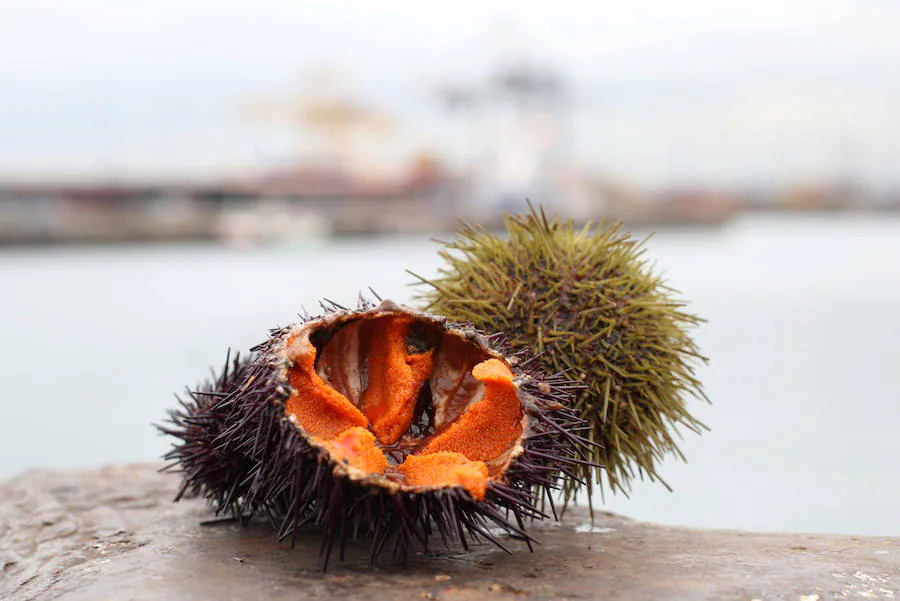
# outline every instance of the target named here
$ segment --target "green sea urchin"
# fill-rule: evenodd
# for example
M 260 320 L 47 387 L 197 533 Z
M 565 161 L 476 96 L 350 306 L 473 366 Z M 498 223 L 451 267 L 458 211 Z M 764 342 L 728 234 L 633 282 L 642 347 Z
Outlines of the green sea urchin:
M 606 227 L 589 224 L 578 230 L 572 221 L 549 220 L 533 209 L 529 215 L 505 217 L 506 238 L 495 236 L 482 229 L 464 224 L 455 240 L 439 252 L 445 262 L 436 279 L 417 278 L 429 288 L 418 296 L 428 310 L 492 331 L 503 331 L 513 349 L 537 354 L 543 369 L 549 373 L 561 372 L 586 386 L 574 395 L 572 407 L 592 426 L 591 439 L 598 444 L 592 459 L 603 466 L 609 488 L 627 493 L 633 476 L 660 480 L 656 463 L 669 452 L 683 457 L 676 443 L 677 425 L 699 433 L 705 427 L 688 412 L 685 398 L 692 395 L 706 400 L 700 381 L 695 376 L 695 363 L 705 361 L 687 330 L 702 320 L 682 310 L 684 305 L 644 259 L 644 245 L 622 232 L 619 226 Z M 581 474 L 587 482 L 604 483 L 599 470 L 582 465 Z M 567 488 L 567 499 L 578 486 L 573 480 Z
M 530 545 L 533 539 L 525 532 L 525 519 L 548 517 L 541 508 L 557 484 L 590 456 L 585 423 L 560 403 L 568 394 L 566 381 L 537 378 L 521 361 L 498 350 L 498 341 L 443 319 L 387 301 L 375 306 L 363 300 L 357 311 L 326 304 L 327 314 L 273 332 L 267 341 L 253 349 L 251 359 L 230 358 L 219 375 L 189 396 L 161 430 L 179 440 L 165 457 L 184 475 L 178 498 L 188 491 L 208 497 L 218 511 L 241 517 L 262 513 L 280 525 L 279 538 L 294 537 L 305 523 L 322 527 L 324 534 L 322 550 L 326 567 L 334 540 L 339 540 L 342 555 L 345 540 L 361 536 L 370 538 L 372 559 L 388 548 L 394 559 L 403 559 L 416 548 L 423 548 L 435 532 L 447 543 L 467 544 L 468 538 L 485 539 L 503 547 L 492 530 L 495 526 Z

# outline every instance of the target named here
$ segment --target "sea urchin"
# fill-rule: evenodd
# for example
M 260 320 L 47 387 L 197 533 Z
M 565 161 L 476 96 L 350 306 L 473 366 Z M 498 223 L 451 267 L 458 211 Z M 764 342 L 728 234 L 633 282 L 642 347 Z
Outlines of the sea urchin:
M 551 373 L 560 372 L 585 385 L 574 394 L 572 407 L 590 424 L 596 464 L 602 465 L 610 489 L 627 491 L 635 474 L 658 480 L 657 462 L 669 452 L 679 455 L 675 425 L 698 432 L 705 427 L 687 411 L 686 396 L 706 398 L 695 374 L 695 365 L 704 361 L 688 331 L 702 320 L 682 310 L 684 306 L 643 258 L 644 246 L 614 226 L 576 228 L 572 221 L 548 220 L 542 211 L 532 210 L 529 215 L 505 217 L 506 238 L 464 224 L 456 239 L 439 252 L 445 263 L 433 281 L 417 276 L 428 288 L 419 297 L 427 309 L 486 330 L 504 332 L 512 349 L 537 355 L 542 368 Z M 603 482 L 600 473 L 584 465 L 580 473 L 587 482 Z M 567 490 L 568 494 L 578 488 L 576 480 Z
M 526 519 L 545 517 L 544 500 L 552 504 L 551 490 L 589 455 L 583 422 L 558 402 L 567 395 L 566 385 L 526 373 L 523 363 L 496 350 L 496 341 L 440 318 L 386 301 L 376 306 L 364 301 L 356 311 L 328 305 L 326 315 L 273 331 L 269 339 L 253 349 L 250 359 L 230 359 L 221 373 L 182 402 L 162 431 L 179 439 L 166 457 L 184 476 L 179 498 L 187 491 L 206 496 L 218 510 L 241 518 L 256 514 L 268 515 L 279 527 L 279 538 L 292 537 L 306 524 L 322 527 L 325 566 L 335 540 L 339 540 L 342 554 L 345 540 L 362 536 L 370 538 L 372 560 L 387 548 L 394 559 L 403 559 L 418 547 L 424 549 L 435 531 L 448 545 L 483 538 L 500 546 L 494 527 L 530 544 L 533 540 L 525 531 Z

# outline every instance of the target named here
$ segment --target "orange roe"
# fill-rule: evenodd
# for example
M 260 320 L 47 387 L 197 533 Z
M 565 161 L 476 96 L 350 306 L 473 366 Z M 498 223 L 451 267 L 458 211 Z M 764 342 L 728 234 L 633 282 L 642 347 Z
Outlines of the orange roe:
M 411 425 L 418 395 L 423 384 L 430 376 L 433 369 L 433 348 L 421 354 L 409 354 L 406 339 L 412 321 L 411 317 L 379 318 L 373 322 L 370 347 L 368 353 L 368 385 L 362 397 L 362 407 L 380 444 L 392 444 L 398 441 Z
M 522 411 L 512 373 L 505 363 L 497 359 L 490 359 L 476 365 L 472 371 L 473 376 L 485 386 L 484 396 L 451 424 L 444 431 L 433 438 L 418 454 L 423 455 L 441 452 L 463 453 L 469 460 L 488 462 L 498 457 L 510 448 L 522 434 Z
M 293 368 L 288 370 L 288 378 L 293 391 L 286 404 L 286 411 L 296 417 L 302 427 L 312 436 L 328 440 L 332 439 L 353 426 L 365 428 L 367 424 L 366 417 L 342 394 L 335 390 L 322 380 L 315 370 L 316 349 L 308 340 L 304 340 L 305 345 L 301 346 L 294 340 L 288 342 L 288 356 L 295 364 Z
M 434 348 L 422 353 L 409 353 L 407 338 L 413 319 L 409 316 L 376 318 L 367 325 L 367 385 L 361 396 L 362 410 L 317 374 L 315 367 L 317 350 L 305 336 L 289 339 L 286 348 L 287 357 L 294 363 L 287 373 L 293 391 L 286 404 L 286 411 L 294 416 L 316 444 L 327 450 L 333 460 L 368 474 L 390 477 L 387 457 L 380 446 L 395 444 L 410 429 L 420 389 L 434 371 Z M 522 434 L 522 408 L 511 370 L 502 360 L 488 359 L 475 365 L 470 374 L 483 386 L 483 396 L 414 454 L 408 455 L 394 473 L 403 476 L 403 484 L 415 488 L 463 487 L 476 501 L 484 498 L 492 474 L 487 464 L 509 451 Z M 459 382 L 450 393 L 455 399 Z
M 416 487 L 438 488 L 452 486 L 462 486 L 477 502 L 484 499 L 489 478 L 488 467 L 482 461 L 470 461 L 464 454 L 452 452 L 439 452 L 427 455 L 409 455 L 399 469 L 404 474 L 407 484 Z
M 388 464 L 386 456 L 376 445 L 374 435 L 365 428 L 361 427 L 352 427 L 342 433 L 332 440 L 319 443 L 328 450 L 332 458 L 336 461 L 341 462 L 370 474 L 383 474 Z

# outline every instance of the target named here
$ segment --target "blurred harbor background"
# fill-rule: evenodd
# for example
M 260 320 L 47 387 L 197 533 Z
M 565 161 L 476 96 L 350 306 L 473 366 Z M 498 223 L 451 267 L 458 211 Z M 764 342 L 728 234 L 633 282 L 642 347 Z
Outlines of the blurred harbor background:
M 774 2 L 734 3 L 710 9 L 705 2 L 567 5 L 464 2 L 441 8 L 406 2 L 332 4 L 273 0 L 250 4 L 203 1 L 150 3 L 89 0 L 78 5 L 9 0 L 0 10 L 0 244 L 207 241 L 245 245 L 293 242 L 319 237 L 446 231 L 461 217 L 494 224 L 505 209 L 520 209 L 525 197 L 572 218 L 620 220 L 634 226 L 718 225 L 749 212 L 825 212 L 890 214 L 900 211 L 900 93 L 897 89 L 900 9 L 884 2 L 799 2 L 786 9 Z
M 446 240 L 460 217 L 496 228 L 504 211 L 524 212 L 526 198 L 565 218 L 620 221 L 639 238 L 652 233 L 647 255 L 708 323 L 696 335 L 711 364 L 699 371 L 714 404 L 692 406 L 712 432 L 684 440 L 689 463 L 668 462 L 661 471 L 675 490 L 640 482 L 630 497 L 607 498 L 607 507 L 638 519 L 688 526 L 900 535 L 900 390 L 896 379 L 900 317 L 900 5 L 888 2 L 815 1 L 566 3 L 457 2 L 450 6 L 394 0 L 372 3 L 81 0 L 77 3 L 7 0 L 0 4 L 0 361 L 3 418 L 0 422 L 0 479 L 34 467 L 72 467 L 157 459 L 169 445 L 148 424 L 161 419 L 183 385 L 195 385 L 230 347 L 245 349 L 325 296 L 346 305 L 368 287 L 402 302 L 413 295 L 406 269 L 431 277 L 439 267 L 433 236 Z

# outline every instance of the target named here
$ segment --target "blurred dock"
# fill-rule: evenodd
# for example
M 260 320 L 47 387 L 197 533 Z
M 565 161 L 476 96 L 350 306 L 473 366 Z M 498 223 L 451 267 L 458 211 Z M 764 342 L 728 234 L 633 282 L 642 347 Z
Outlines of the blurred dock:
M 238 245 L 255 245 L 286 242 L 297 243 L 331 237 L 431 233 L 453 231 L 461 218 L 475 221 L 489 228 L 498 225 L 505 211 L 516 207 L 479 205 L 467 201 L 472 183 L 424 162 L 396 181 L 360 181 L 339 173 L 290 171 L 273 173 L 253 179 L 200 183 L 132 184 L 41 184 L 0 182 L 0 245 L 201 241 Z M 838 187 L 804 187 L 770 194 L 698 189 L 674 189 L 645 194 L 623 187 L 579 181 L 577 203 L 568 202 L 568 198 L 530 198 L 559 214 L 581 221 L 621 221 L 631 228 L 716 227 L 743 213 L 762 211 L 820 212 L 900 212 L 900 195 L 875 202 L 867 195 L 854 194 Z M 525 208 L 525 197 L 519 199 L 520 211 Z

